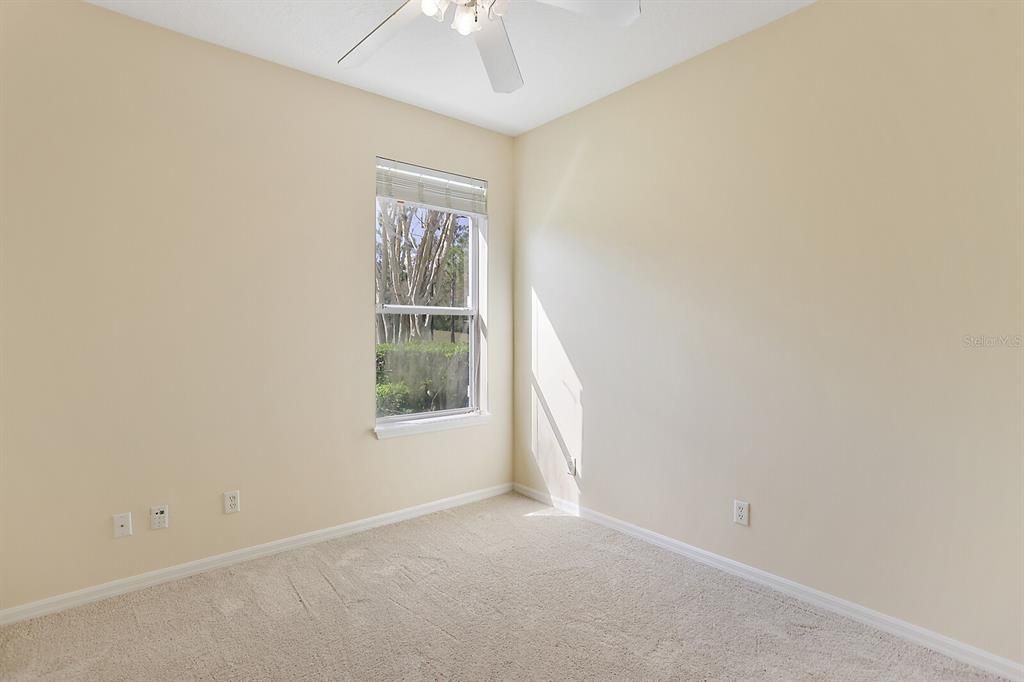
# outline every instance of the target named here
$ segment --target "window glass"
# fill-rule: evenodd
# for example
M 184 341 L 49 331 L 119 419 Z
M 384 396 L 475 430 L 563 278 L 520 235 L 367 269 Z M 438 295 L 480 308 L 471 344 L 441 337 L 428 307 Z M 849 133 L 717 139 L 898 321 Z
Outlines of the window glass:
M 474 272 L 479 272 L 478 253 L 479 217 L 454 211 L 378 195 L 376 202 L 375 292 L 376 300 L 376 413 L 378 418 L 419 417 L 448 412 L 471 411 L 478 408 L 479 331 Z
M 386 198 L 377 198 L 376 252 L 376 283 L 377 303 L 422 306 L 468 307 L 469 299 L 471 218 L 454 213 Z
M 378 327 L 391 327 L 396 340 L 392 342 L 378 342 L 376 349 L 376 381 L 377 417 L 384 417 L 462 409 L 471 407 L 471 319 L 465 316 L 407 315 L 378 314 Z M 416 323 L 425 332 L 418 335 L 403 333 Z

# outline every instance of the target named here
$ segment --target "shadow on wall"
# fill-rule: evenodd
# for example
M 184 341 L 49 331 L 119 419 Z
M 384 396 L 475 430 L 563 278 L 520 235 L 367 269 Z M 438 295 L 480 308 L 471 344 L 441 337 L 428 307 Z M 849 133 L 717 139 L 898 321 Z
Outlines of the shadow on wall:
M 539 473 L 544 482 L 548 494 L 576 504 L 580 502 L 581 483 L 583 479 L 583 386 L 535 290 L 531 290 L 531 410 L 530 435 L 531 451 Z

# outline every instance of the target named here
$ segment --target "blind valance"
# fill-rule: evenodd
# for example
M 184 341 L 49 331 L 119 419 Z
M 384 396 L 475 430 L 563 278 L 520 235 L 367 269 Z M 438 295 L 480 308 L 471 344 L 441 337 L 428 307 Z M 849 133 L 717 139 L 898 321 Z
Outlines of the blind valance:
M 376 189 L 377 195 L 404 201 L 416 202 L 453 210 L 482 214 L 487 214 L 487 181 L 416 166 L 378 157 L 376 161 Z

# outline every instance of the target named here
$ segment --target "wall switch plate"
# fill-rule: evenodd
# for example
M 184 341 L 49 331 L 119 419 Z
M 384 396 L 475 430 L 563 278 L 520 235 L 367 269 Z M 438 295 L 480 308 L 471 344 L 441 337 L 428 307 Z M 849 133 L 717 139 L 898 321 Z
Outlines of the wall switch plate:
M 163 505 L 150 508 L 150 528 L 153 530 L 168 528 L 169 522 L 169 510 L 168 505 Z
M 126 537 L 132 535 L 132 517 L 130 512 L 125 513 L 121 513 L 113 515 L 113 532 L 114 538 Z
M 232 491 L 228 491 L 223 493 L 223 509 L 225 514 L 230 514 L 240 512 L 240 491 L 236 490 Z
M 749 506 L 748 502 L 734 499 L 733 512 L 733 522 L 740 525 L 749 526 Z

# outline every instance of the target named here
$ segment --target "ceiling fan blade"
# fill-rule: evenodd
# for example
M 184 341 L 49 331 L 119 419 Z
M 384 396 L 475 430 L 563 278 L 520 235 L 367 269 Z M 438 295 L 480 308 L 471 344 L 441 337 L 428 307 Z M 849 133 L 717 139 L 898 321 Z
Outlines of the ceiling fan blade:
M 641 16 L 641 0 L 536 0 L 544 4 L 557 7 L 607 23 L 624 27 L 629 25 Z
M 481 29 L 473 34 L 480 55 L 494 91 L 500 93 L 510 93 L 522 87 L 524 82 L 503 21 L 499 16 L 492 20 L 484 21 Z
M 361 63 L 373 53 L 391 39 L 413 20 L 422 14 L 417 0 L 407 0 L 398 7 L 369 33 L 338 60 L 338 64 L 343 64 L 347 67 L 356 66 Z

